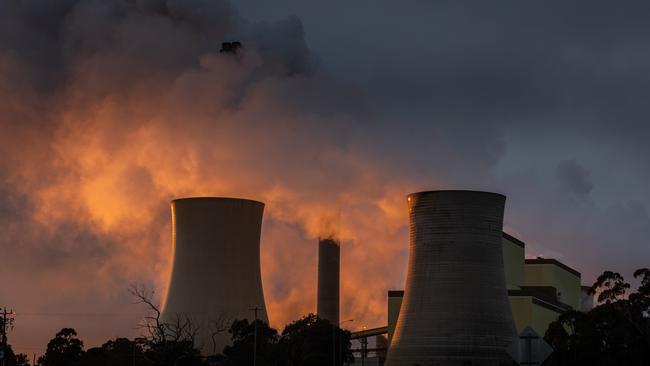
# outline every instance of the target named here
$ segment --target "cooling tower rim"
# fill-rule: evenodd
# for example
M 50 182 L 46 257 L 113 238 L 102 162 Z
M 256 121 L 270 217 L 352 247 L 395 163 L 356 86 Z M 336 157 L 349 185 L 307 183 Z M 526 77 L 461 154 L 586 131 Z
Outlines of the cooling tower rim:
M 236 202 L 251 203 L 257 205 L 266 206 L 263 202 L 255 200 L 243 198 L 231 197 L 204 196 L 196 196 L 192 197 L 182 197 L 171 200 L 171 204 L 174 204 L 176 202 L 182 202 L 195 201 L 193 202 L 201 201 L 224 202 Z
M 334 235 L 326 236 L 318 236 L 318 242 L 329 242 L 340 243 L 341 239 L 339 238 L 338 234 L 332 234 Z
M 504 194 L 494 192 L 474 190 L 430 190 L 426 191 L 413 192 L 407 195 L 407 199 L 413 196 L 421 196 L 440 193 L 476 193 L 481 194 L 492 195 L 501 197 L 506 198 Z

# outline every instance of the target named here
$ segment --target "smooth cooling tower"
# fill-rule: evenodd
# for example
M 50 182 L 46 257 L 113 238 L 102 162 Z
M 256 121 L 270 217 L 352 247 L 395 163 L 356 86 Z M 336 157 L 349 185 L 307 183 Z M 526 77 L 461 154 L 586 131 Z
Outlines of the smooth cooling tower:
M 319 239 L 318 270 L 317 309 L 317 314 L 321 319 L 325 319 L 338 326 L 339 324 L 339 315 L 340 259 L 340 245 L 339 241 L 333 238 Z
M 504 351 L 515 337 L 515 329 L 507 296 L 503 263 L 501 238 L 505 196 L 493 193 L 469 191 L 432 191 L 411 194 L 407 198 L 410 222 L 410 253 L 404 298 L 385 366 L 439 366 L 473 364 L 484 366 L 513 364 Z
M 205 354 L 221 353 L 226 345 L 230 343 L 230 334 L 225 330 L 211 336 L 214 330 L 229 326 L 234 319 L 254 319 L 254 314 L 251 309 L 257 307 L 265 309 L 260 267 L 260 236 L 264 204 L 256 201 L 231 198 L 186 198 L 172 201 L 173 249 L 173 265 L 163 315 L 164 322 L 174 322 L 178 319 L 191 319 L 193 327 L 200 327 L 194 344 Z M 263 311 L 258 314 L 261 320 L 268 322 L 267 314 Z

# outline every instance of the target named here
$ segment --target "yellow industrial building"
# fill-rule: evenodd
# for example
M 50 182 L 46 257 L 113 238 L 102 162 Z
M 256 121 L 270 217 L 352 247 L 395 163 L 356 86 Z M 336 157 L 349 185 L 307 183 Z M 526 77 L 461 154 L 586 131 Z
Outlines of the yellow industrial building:
M 525 259 L 525 242 L 503 232 L 502 241 L 506 281 L 511 308 L 518 334 L 529 325 L 539 334 L 544 335 L 550 323 L 557 319 L 560 314 L 569 309 L 575 309 L 585 311 L 590 310 L 593 304 L 592 297 L 586 294 L 587 287 L 581 286 L 581 273 L 556 260 L 544 258 Z M 388 339 L 389 345 L 393 334 L 399 313 L 404 292 L 400 290 L 390 290 L 388 294 L 387 304 L 388 308 Z

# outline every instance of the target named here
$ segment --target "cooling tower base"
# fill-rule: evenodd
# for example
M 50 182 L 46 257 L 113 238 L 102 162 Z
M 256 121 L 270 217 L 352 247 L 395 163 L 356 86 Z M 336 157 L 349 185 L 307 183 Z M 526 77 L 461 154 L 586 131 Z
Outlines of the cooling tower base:
M 425 366 L 429 365 L 442 366 L 461 366 L 465 365 L 496 366 L 512 366 L 512 359 L 496 344 L 491 347 L 484 348 L 471 345 L 464 347 L 451 348 L 426 346 L 420 347 L 412 346 L 414 347 L 403 346 L 397 352 L 391 351 L 391 366 L 409 366 L 418 365 Z M 497 342 L 499 345 L 503 342 Z M 472 357 L 468 357 L 471 353 Z

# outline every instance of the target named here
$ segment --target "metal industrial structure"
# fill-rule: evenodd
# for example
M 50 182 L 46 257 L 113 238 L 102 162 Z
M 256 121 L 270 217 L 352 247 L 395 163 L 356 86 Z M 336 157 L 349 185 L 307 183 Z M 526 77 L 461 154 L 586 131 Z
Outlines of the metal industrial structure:
M 340 265 L 340 242 L 333 237 L 319 239 L 318 270 L 317 309 L 317 314 L 321 319 L 325 319 L 335 325 L 339 326 L 339 315 Z
M 467 362 L 488 366 L 511 362 L 505 351 L 514 338 L 515 330 L 506 288 L 501 240 L 505 197 L 499 194 L 473 191 L 431 191 L 411 194 L 407 198 L 410 222 L 410 251 L 405 293 L 395 332 L 392 338 L 385 366 L 441 365 L 457 365 Z
M 193 328 L 198 329 L 194 344 L 205 353 L 221 352 L 230 342 L 230 334 L 223 329 L 236 319 L 253 319 L 252 308 L 265 308 L 260 267 L 260 236 L 264 204 L 253 200 L 230 198 L 201 197 L 172 200 L 173 252 L 172 271 L 162 316 L 164 322 L 173 323 L 190 321 Z M 259 318 L 268 323 L 266 312 L 260 312 Z

